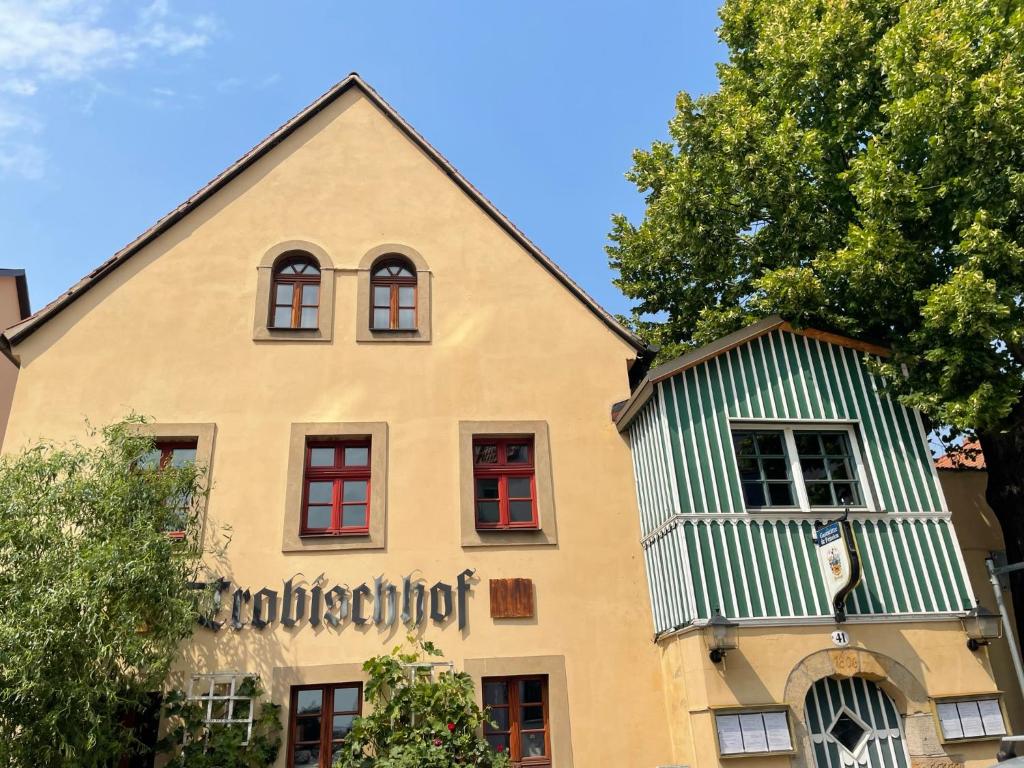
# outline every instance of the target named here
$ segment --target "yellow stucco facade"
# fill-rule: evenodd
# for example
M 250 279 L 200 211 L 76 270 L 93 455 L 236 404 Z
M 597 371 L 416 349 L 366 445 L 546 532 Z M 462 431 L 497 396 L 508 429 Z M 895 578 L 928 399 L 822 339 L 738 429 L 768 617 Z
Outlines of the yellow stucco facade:
M 14 347 L 22 365 L 5 450 L 14 451 L 39 438 L 82 436 L 85 418 L 102 425 L 133 411 L 161 423 L 215 425 L 206 535 L 232 529 L 222 574 L 237 585 L 276 588 L 295 573 L 355 585 L 382 575 L 394 582 L 411 573 L 450 583 L 467 567 L 476 571 L 466 630 L 427 621 L 423 630 L 459 668 L 530 670 L 534 657 L 545 668 L 564 669 L 564 684 L 551 672 L 552 695 L 566 700 L 568 717 L 551 715 L 555 766 L 661 765 L 670 755 L 658 650 L 651 642 L 651 619 L 642 564 L 629 451 L 609 418 L 610 405 L 629 396 L 628 365 L 638 352 L 509 235 L 358 87 L 340 95 L 234 180 Z M 387 424 L 386 531 L 382 549 L 284 552 L 282 546 L 292 424 L 378 422 Z M 544 421 L 549 438 L 557 543 L 463 546 L 460 525 L 460 421 Z M 273 693 L 291 681 L 329 682 L 404 638 L 403 629 L 284 627 L 278 623 L 265 629 L 199 631 L 181 663 L 182 672 L 240 671 L 259 674 Z M 333 338 L 327 340 L 253 339 L 260 263 L 283 243 L 328 255 L 333 266 Z M 432 338 L 426 343 L 357 342 L 360 262 L 383 243 L 413 248 L 429 266 Z M 491 620 L 488 609 L 488 580 L 509 577 L 532 578 L 537 601 L 534 619 Z

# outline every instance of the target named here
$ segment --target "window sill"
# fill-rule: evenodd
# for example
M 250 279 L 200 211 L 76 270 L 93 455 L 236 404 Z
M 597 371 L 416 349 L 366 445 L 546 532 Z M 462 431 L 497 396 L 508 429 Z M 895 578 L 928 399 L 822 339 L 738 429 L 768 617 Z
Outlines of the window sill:
M 505 526 L 483 526 L 477 525 L 475 530 L 479 533 L 495 533 L 524 532 L 538 532 L 542 529 L 537 525 Z
M 794 748 L 789 750 L 750 752 L 720 754 L 720 758 L 724 760 L 729 760 L 741 758 L 752 758 L 781 757 L 792 756 L 798 754 Z
M 254 333 L 253 340 L 259 342 L 277 341 L 281 342 L 288 341 L 331 341 L 330 333 L 325 332 L 318 328 L 279 328 L 259 327 Z
M 351 531 L 323 532 L 300 532 L 301 539 L 334 539 L 341 538 L 346 539 L 363 537 L 367 539 L 370 535 L 370 531 L 368 530 Z

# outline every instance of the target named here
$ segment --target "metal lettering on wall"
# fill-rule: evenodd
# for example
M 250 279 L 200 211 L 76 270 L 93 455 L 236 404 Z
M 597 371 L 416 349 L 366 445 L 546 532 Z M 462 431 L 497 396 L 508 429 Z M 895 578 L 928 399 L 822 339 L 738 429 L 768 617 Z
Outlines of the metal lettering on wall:
M 216 631 L 226 625 L 235 630 L 240 630 L 247 626 L 260 630 L 276 622 L 290 629 L 304 622 L 316 629 L 322 625 L 338 628 L 348 621 L 358 626 L 374 625 L 384 628 L 394 627 L 398 621 L 409 627 L 421 626 L 428 616 L 436 624 L 446 624 L 455 614 L 459 630 L 465 629 L 468 621 L 468 601 L 475 569 L 466 569 L 457 576 L 455 588 L 441 580 L 428 588 L 422 579 L 406 576 L 401 581 L 401 588 L 381 576 L 352 588 L 347 585 L 328 586 L 323 574 L 308 583 L 297 575 L 283 581 L 281 592 L 265 587 L 255 591 L 239 586 L 231 590 L 231 582 L 223 579 L 218 582 L 213 613 L 199 620 L 202 625 Z M 226 622 L 218 618 L 225 608 L 224 596 L 230 593 L 230 618 Z

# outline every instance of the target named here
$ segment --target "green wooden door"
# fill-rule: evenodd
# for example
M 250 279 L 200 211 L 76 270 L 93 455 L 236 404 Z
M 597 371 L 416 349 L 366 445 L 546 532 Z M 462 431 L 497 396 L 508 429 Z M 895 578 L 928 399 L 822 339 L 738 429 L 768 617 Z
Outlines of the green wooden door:
M 805 702 L 805 715 L 816 768 L 909 768 L 909 760 L 904 742 L 901 718 L 892 700 L 874 682 L 861 678 L 838 679 L 824 678 L 815 683 L 808 692 Z

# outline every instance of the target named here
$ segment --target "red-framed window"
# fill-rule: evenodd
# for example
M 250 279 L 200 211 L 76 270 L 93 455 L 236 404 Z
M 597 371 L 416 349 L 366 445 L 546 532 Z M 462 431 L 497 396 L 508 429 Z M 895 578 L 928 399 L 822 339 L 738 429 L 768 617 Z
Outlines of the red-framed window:
M 275 265 L 271 296 L 269 326 L 275 329 L 318 329 L 318 322 L 321 273 L 318 265 L 313 258 L 305 254 L 296 254 L 284 257 Z
M 371 278 L 372 305 L 371 310 L 370 327 L 374 330 L 416 330 L 417 289 L 417 276 L 414 268 L 403 259 L 387 259 L 374 266 Z
M 371 441 L 367 439 L 321 440 L 307 441 L 303 483 L 303 508 L 301 534 L 306 535 L 333 535 L 364 534 L 369 532 L 371 480 Z
M 293 687 L 291 691 L 291 707 L 288 750 L 288 768 L 329 768 L 333 765 L 335 756 L 339 753 L 356 717 L 361 714 L 362 686 L 359 682 L 339 684 Z
M 519 677 L 485 678 L 482 682 L 484 706 L 493 725 L 487 723 L 484 727 L 485 738 L 495 750 L 507 753 L 513 764 L 538 768 L 549 768 L 551 764 L 549 701 L 547 676 L 519 676 Z
M 477 529 L 509 529 L 538 527 L 534 440 L 532 436 L 503 437 L 480 437 L 474 437 L 473 446 L 475 513 Z
M 159 470 L 168 467 L 180 467 L 196 462 L 197 438 L 181 438 L 179 439 L 159 439 L 153 442 L 153 448 L 140 459 L 139 466 L 144 469 Z M 175 508 L 176 516 L 181 522 L 177 524 L 168 525 L 167 533 L 171 538 L 184 538 L 184 524 L 192 499 L 180 499 Z

